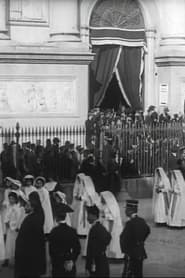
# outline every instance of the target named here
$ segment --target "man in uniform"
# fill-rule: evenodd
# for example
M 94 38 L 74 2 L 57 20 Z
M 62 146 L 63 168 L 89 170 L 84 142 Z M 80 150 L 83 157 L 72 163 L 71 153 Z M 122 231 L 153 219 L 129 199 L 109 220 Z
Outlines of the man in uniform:
M 87 249 L 86 264 L 86 269 L 89 273 L 89 277 L 109 277 L 109 266 L 108 261 L 106 255 L 106 249 L 109 244 L 111 240 L 111 236 L 110 234 L 99 221 L 99 210 L 96 205 L 92 206 L 87 207 L 88 221 L 92 226 L 91 226 L 88 237 Z
M 66 224 L 65 217 L 66 219 L 66 213 L 69 213 L 73 211 L 68 205 L 60 203 L 55 209 L 56 216 L 58 224 L 55 228 L 53 228 L 49 236 L 49 251 L 51 259 L 52 267 L 52 277 L 76 277 L 76 268 L 75 263 L 80 253 L 81 249 L 80 243 L 77 235 L 75 230 Z
M 137 277 L 142 278 L 143 276 L 143 260 L 147 258 L 146 252 L 144 247 L 144 243 L 146 239 L 150 233 L 150 228 L 147 224 L 144 219 L 140 218 L 137 214 L 138 201 L 136 200 L 127 200 L 126 209 L 126 214 L 129 218 L 129 220 L 127 221 L 124 229 L 120 236 L 120 244 L 122 252 L 125 253 L 125 262 L 124 269 L 122 277 L 131 277 L 133 278 Z

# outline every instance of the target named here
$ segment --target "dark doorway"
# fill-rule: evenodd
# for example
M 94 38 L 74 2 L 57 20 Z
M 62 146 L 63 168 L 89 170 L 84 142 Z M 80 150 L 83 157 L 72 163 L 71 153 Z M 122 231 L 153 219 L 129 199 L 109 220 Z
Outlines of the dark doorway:
M 120 106 L 123 106 L 128 107 L 128 105 L 124 99 L 121 91 L 116 77 L 115 74 L 114 74 L 110 83 L 107 89 L 104 97 L 100 105 L 100 108 L 103 109 L 113 109 L 116 111 L 118 110 Z

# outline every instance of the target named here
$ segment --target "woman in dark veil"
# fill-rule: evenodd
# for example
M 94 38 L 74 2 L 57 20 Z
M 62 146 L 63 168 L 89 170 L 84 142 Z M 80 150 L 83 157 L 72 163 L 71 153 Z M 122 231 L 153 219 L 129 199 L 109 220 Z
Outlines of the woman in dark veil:
M 31 278 L 37 278 L 44 274 L 46 270 L 46 260 L 45 241 L 43 228 L 44 222 L 44 213 L 41 204 L 39 196 L 37 192 L 32 192 L 29 196 L 29 212 L 22 224 L 19 231 L 16 242 L 15 257 L 15 278 L 24 278 L 22 277 Z

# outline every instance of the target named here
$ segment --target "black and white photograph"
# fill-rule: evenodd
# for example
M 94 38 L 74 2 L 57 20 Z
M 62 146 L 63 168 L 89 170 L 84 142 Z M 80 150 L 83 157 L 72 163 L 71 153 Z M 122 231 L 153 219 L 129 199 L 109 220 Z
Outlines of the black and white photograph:
M 106 278 L 136 278 L 185 277 L 185 20 L 185 0 L 0 0 L 0 278 L 58 278 L 62 277 L 85 278 L 99 277 Z

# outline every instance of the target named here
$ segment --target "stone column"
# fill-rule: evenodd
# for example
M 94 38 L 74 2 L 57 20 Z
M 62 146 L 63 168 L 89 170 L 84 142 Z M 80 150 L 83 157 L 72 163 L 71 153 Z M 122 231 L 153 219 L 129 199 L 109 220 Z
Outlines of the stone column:
M 78 23 L 79 17 L 79 6 L 78 0 L 59 0 L 61 1 L 56 0 L 52 0 L 50 6 L 50 42 L 57 42 L 64 41 L 62 42 L 68 41 L 66 42 L 73 41 L 78 41 L 80 40 L 79 21 Z
M 0 0 L 0 40 L 5 40 L 9 39 L 8 35 L 7 24 L 7 1 L 5 0 Z
M 185 18 L 184 14 L 185 8 L 185 1 L 183 0 L 157 0 L 159 1 L 158 6 L 159 4 L 160 14 L 161 38 L 160 45 L 160 46 L 164 48 L 168 47 L 168 50 L 170 47 L 177 50 L 176 47 L 180 48 L 185 47 Z M 163 50 L 166 51 L 167 49 Z
M 155 59 L 158 74 L 157 81 L 158 92 L 161 84 L 168 84 L 167 99 L 167 105 L 170 110 L 172 114 L 180 112 L 184 112 L 182 101 L 184 104 L 184 93 L 181 88 L 184 86 L 185 67 L 185 18 L 184 14 L 185 8 L 185 0 L 158 0 L 158 9 L 160 12 L 160 38 L 159 47 Z
M 145 55 L 145 81 L 144 88 L 145 94 L 144 101 L 144 105 L 145 111 L 151 105 L 157 105 L 157 97 L 155 91 L 155 68 L 154 57 L 156 32 L 157 31 L 153 29 L 150 29 L 146 30 L 147 49 L 147 53 Z

